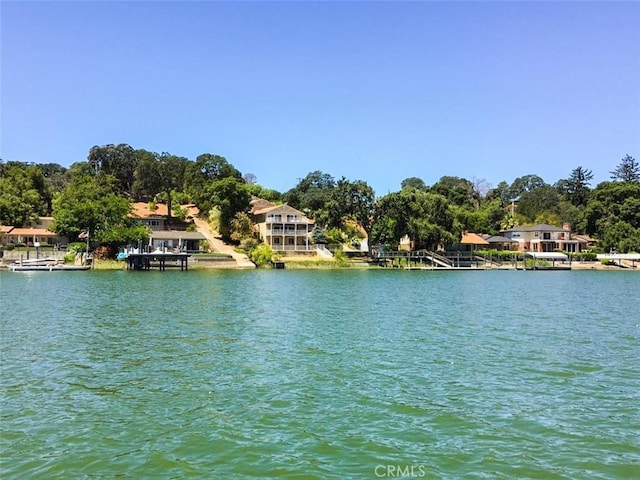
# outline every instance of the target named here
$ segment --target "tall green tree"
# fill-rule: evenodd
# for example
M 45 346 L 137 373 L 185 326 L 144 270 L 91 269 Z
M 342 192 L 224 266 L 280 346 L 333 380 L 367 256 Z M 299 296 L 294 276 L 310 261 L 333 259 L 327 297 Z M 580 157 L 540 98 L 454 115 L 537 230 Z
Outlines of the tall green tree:
M 461 207 L 478 209 L 480 199 L 478 194 L 475 190 L 473 183 L 466 179 L 453 176 L 443 176 L 428 191 L 444 196 L 447 200 L 453 204 Z
M 435 249 L 439 246 L 454 243 L 459 240 L 462 229 L 461 225 L 456 219 L 453 207 L 446 197 L 432 192 L 425 192 L 414 189 L 406 189 L 382 197 L 377 201 L 375 219 L 372 228 L 372 243 L 388 243 L 396 246 L 405 235 L 409 236 L 417 249 Z
M 622 232 L 636 231 L 640 231 L 640 182 L 611 182 L 601 182 L 592 192 L 585 211 L 586 223 L 586 232 L 604 241 L 603 247 L 616 249 L 622 251 L 630 247 L 621 243 Z
M 50 197 L 42 170 L 39 166 L 18 162 L 0 163 L 0 224 L 18 226 L 23 226 L 38 219 L 38 217 L 47 214 Z
M 159 180 L 162 190 L 165 194 L 167 199 L 167 204 L 168 216 L 167 221 L 170 225 L 172 213 L 172 198 L 173 190 L 182 190 L 184 182 L 184 174 L 189 161 L 185 158 L 164 152 L 158 156 L 158 168 Z
M 186 166 L 184 176 L 184 190 L 198 206 L 201 211 L 208 211 L 211 207 L 210 202 L 210 195 L 207 194 L 207 187 L 213 182 L 225 178 L 232 178 L 241 179 L 242 175 L 237 169 L 222 156 L 206 153 L 198 156 L 194 162 L 189 162 Z
M 102 174 L 111 175 L 116 178 L 118 190 L 126 195 L 131 196 L 133 192 L 133 186 L 136 163 L 136 158 L 133 148 L 127 144 L 119 144 L 117 145 L 109 144 L 102 146 L 95 146 L 90 149 L 87 160 L 93 169 L 96 175 L 102 173 Z
M 286 192 L 283 197 L 284 202 L 297 209 L 302 211 L 309 216 L 321 224 L 325 224 L 328 220 L 328 215 L 326 207 L 331 198 L 331 194 L 336 185 L 335 179 L 330 175 L 319 171 L 315 171 L 310 173 L 297 184 L 294 188 Z
M 220 233 L 224 239 L 231 240 L 232 226 L 232 220 L 236 217 L 238 213 L 249 211 L 251 196 L 246 184 L 242 178 L 230 177 L 225 177 L 210 183 L 207 188 L 207 193 L 211 198 L 210 203 L 220 211 L 219 227 Z
M 558 190 L 565 195 L 569 202 L 576 206 L 586 206 L 586 205 L 590 191 L 590 183 L 593 178 L 593 174 L 591 170 L 585 169 L 581 166 L 579 166 L 572 171 L 570 177 L 565 180 L 560 180 L 557 184 Z
M 355 222 L 364 230 L 368 237 L 370 237 L 373 220 L 375 201 L 375 195 L 373 190 L 366 182 L 359 180 L 352 182 L 342 177 L 337 183 L 330 196 L 328 212 L 328 225 L 334 227 L 341 227 L 349 220 Z M 369 250 L 372 248 L 369 242 Z
M 524 216 L 529 222 L 535 222 L 537 217 L 544 213 L 556 213 L 559 201 L 559 195 L 557 189 L 547 184 L 543 184 L 528 191 L 523 192 L 520 196 L 517 208 L 517 213 Z
M 163 191 L 163 186 L 161 181 L 159 155 L 157 153 L 148 151 L 143 149 L 134 150 L 134 155 L 136 159 L 136 167 L 134 175 L 133 190 L 134 198 L 139 201 L 151 201 L 157 195 Z
M 422 179 L 418 177 L 409 177 L 402 180 L 401 185 L 401 189 L 409 188 L 413 188 L 421 190 L 428 190 L 428 187 Z
M 529 174 L 515 179 L 510 186 L 509 191 L 509 201 L 514 199 L 518 199 L 521 195 L 532 190 L 539 188 L 547 184 L 544 181 L 540 176 L 533 174 Z
M 148 231 L 129 215 L 131 210 L 131 201 L 117 194 L 118 188 L 118 181 L 112 175 L 77 175 L 65 189 L 57 194 L 53 201 L 53 212 L 54 220 L 52 228 L 58 234 L 67 236 L 71 239 L 77 239 L 80 233 L 87 232 L 93 241 L 103 243 L 130 243 L 148 237 Z
M 625 182 L 640 182 L 640 166 L 634 158 L 627 154 L 621 161 L 615 170 L 611 171 L 611 179 L 620 181 Z

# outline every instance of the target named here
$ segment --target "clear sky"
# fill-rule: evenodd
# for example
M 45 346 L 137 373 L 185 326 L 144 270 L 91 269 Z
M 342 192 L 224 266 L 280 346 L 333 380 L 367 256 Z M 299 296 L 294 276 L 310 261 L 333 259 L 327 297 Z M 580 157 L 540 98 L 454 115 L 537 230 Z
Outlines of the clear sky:
M 550 183 L 566 177 L 579 165 L 594 171 L 594 183 L 605 180 L 627 153 L 640 160 L 640 2 L 261 2 L 104 2 L 0 1 L 1 93 L 0 155 L 2 159 L 68 165 L 85 159 L 91 146 L 123 142 L 137 148 L 195 158 L 202 153 L 221 154 L 243 173 L 254 173 L 261 185 L 285 192 L 311 171 L 318 170 L 338 177 L 367 180 L 379 196 L 399 189 L 402 179 L 416 175 L 431 185 L 444 175 L 488 180 L 492 185 L 534 173 Z

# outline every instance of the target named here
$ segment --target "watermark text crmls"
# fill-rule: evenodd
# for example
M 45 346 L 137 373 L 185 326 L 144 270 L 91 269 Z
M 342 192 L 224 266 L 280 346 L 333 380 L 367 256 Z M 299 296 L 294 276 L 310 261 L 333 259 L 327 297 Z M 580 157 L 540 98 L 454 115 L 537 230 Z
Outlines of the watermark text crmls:
M 375 476 L 379 478 L 420 478 L 425 477 L 427 473 L 426 466 L 422 464 L 412 465 L 394 465 L 391 464 L 387 465 L 377 465 L 374 470 Z

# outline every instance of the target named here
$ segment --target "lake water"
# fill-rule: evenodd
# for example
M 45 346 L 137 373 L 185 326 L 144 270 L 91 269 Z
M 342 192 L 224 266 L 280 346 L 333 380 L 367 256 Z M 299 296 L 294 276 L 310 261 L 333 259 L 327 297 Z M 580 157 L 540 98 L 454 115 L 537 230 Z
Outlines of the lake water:
M 140 478 L 211 479 L 287 478 L 305 479 L 452 478 L 628 479 L 640 476 L 640 276 L 637 272 L 393 271 L 193 271 L 185 272 L 128 272 L 124 271 L 0 273 L 1 302 L 0 455 L 2 479 Z

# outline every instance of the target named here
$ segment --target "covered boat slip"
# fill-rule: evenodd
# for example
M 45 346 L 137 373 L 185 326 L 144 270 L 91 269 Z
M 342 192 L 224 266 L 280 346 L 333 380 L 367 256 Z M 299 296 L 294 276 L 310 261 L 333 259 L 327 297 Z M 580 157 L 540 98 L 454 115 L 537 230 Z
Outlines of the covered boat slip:
M 529 257 L 533 259 L 533 270 L 571 270 L 571 264 L 564 264 L 569 258 L 566 254 L 559 252 L 527 252 L 524 257 Z M 552 261 L 552 266 L 538 264 L 536 260 L 546 261 L 544 262 Z M 556 265 L 556 261 L 561 264 Z
M 625 254 L 613 253 L 608 254 L 598 254 L 597 257 L 598 260 L 603 261 L 613 262 L 622 267 L 627 267 L 630 262 L 630 268 L 634 269 L 637 268 L 637 263 L 640 262 L 640 253 L 631 253 Z M 627 263 L 627 265 L 624 264 Z
M 191 255 L 187 253 L 178 253 L 155 251 L 156 252 L 144 253 L 130 253 L 126 256 L 127 266 L 127 270 L 150 270 L 152 266 L 158 267 L 160 271 L 164 271 L 168 267 L 178 267 L 184 271 L 188 270 L 188 259 Z

